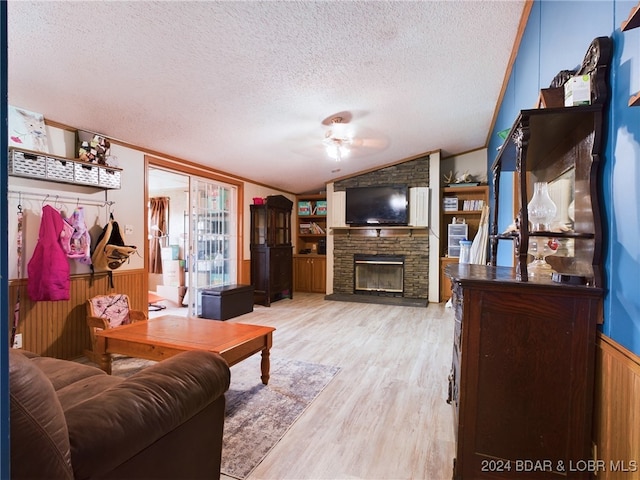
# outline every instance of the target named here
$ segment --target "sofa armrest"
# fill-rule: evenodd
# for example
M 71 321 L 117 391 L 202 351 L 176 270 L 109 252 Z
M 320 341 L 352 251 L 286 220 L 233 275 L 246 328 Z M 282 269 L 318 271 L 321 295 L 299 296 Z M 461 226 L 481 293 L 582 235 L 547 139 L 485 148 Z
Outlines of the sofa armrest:
M 216 353 L 201 351 L 191 351 L 182 353 L 146 368 L 96 396 L 71 408 L 65 412 L 71 448 L 71 458 L 76 478 L 86 478 L 105 474 L 134 456 L 196 415 L 225 393 L 230 384 L 230 370 L 224 359 Z M 202 429 L 211 428 L 207 424 Z

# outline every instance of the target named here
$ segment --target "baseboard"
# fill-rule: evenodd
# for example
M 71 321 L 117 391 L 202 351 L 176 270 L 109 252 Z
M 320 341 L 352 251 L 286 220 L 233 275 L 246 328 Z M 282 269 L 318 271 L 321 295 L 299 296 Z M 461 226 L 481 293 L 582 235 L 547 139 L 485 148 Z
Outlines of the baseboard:
M 640 357 L 600 332 L 597 338 L 594 419 L 594 454 L 600 462 L 597 474 L 598 480 L 619 478 L 622 473 L 625 479 L 632 480 L 640 479 L 640 410 Z

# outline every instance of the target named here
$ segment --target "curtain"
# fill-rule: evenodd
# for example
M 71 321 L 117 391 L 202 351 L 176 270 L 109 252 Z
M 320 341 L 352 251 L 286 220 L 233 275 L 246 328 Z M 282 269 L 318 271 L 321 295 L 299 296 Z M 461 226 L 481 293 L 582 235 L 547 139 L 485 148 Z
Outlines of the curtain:
M 154 273 L 159 274 L 163 273 L 162 266 L 161 249 L 164 244 L 164 239 L 168 237 L 168 225 L 169 197 L 154 197 L 149 199 L 149 222 L 148 226 L 149 232 L 149 273 Z

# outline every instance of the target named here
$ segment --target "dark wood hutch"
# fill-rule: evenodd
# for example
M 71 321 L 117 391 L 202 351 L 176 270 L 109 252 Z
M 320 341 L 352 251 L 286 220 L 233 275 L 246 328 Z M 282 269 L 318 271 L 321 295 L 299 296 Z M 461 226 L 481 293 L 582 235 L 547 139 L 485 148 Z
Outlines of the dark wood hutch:
M 284 298 L 291 298 L 293 285 L 292 280 L 293 271 L 292 254 L 293 249 L 291 233 L 292 226 L 291 219 L 293 202 L 282 195 L 273 195 L 266 197 L 263 204 L 250 206 L 251 222 L 250 231 L 251 281 L 254 288 L 254 302 L 268 306 L 274 301 Z
M 607 36 L 592 41 L 579 72 L 562 72 L 552 84 L 551 89 L 561 89 L 566 80 L 575 75 L 590 75 L 591 101 L 589 105 L 572 106 L 552 105 L 520 112 L 493 165 L 494 209 L 491 227 L 491 263 L 495 265 L 498 242 L 513 242 L 516 268 L 478 265 L 449 265 L 446 271 L 452 282 L 455 323 L 452 367 L 449 384 L 449 401 L 454 407 L 456 446 L 453 479 L 512 478 L 548 479 L 555 478 L 591 478 L 594 472 L 585 462 L 592 460 L 592 427 L 596 326 L 602 322 L 604 283 L 602 268 L 602 229 L 600 217 L 599 172 L 608 99 L 608 67 L 613 44 Z M 534 182 L 552 182 L 561 178 L 570 180 L 574 205 L 570 228 L 530 231 L 528 209 Z M 518 178 L 519 209 L 515 232 L 497 233 L 497 211 L 500 171 L 515 170 Z M 531 277 L 528 268 L 530 243 L 550 240 L 562 244 L 563 251 L 546 258 L 557 274 L 548 278 Z

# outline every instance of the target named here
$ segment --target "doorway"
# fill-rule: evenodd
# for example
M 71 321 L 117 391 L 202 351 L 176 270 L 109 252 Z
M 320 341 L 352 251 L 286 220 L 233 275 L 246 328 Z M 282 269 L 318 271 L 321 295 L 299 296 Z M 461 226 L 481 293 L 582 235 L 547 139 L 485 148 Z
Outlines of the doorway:
M 189 250 L 189 239 L 187 219 L 190 183 L 189 176 L 160 168 L 148 167 L 147 225 L 148 231 L 148 263 L 149 291 L 155 294 L 162 299 L 154 304 L 164 307 L 171 307 L 173 313 L 175 308 L 184 309 L 184 314 L 188 315 L 187 274 L 186 262 Z M 158 215 L 154 215 L 154 205 L 164 203 L 164 207 Z
M 202 313 L 201 301 L 203 289 L 237 283 L 238 270 L 238 225 L 237 218 L 238 192 L 236 186 L 154 165 L 148 165 L 148 218 L 149 290 L 163 299 L 162 305 L 171 306 L 171 312 L 197 317 Z M 165 208 L 158 214 L 158 209 L 151 207 L 165 203 Z M 161 259 L 157 259 L 159 249 Z

